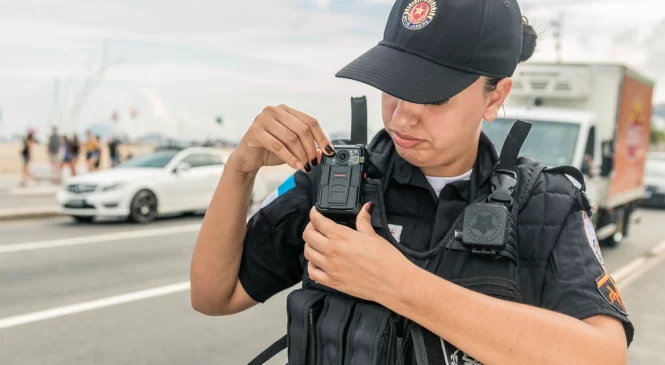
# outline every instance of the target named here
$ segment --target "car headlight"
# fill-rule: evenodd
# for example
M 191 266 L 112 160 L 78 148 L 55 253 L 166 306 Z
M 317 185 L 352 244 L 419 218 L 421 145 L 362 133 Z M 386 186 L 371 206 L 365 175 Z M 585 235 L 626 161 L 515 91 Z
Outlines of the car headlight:
M 121 188 L 126 184 L 124 183 L 116 183 L 114 184 L 113 184 L 102 187 L 102 192 L 105 192 L 117 190 Z

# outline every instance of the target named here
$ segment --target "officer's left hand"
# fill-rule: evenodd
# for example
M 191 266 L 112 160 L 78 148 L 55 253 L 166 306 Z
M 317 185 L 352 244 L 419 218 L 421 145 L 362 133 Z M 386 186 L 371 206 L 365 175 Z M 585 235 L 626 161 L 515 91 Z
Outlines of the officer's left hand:
M 368 202 L 357 216 L 356 223 L 357 230 L 338 224 L 322 215 L 314 208 L 310 211 L 310 222 L 302 235 L 305 242 L 304 255 L 309 262 L 308 267 L 309 277 L 318 283 L 359 298 L 378 302 L 394 293 L 405 278 L 401 269 L 411 264 L 405 256 L 390 243 L 376 233 L 371 225 L 370 216 L 367 210 Z

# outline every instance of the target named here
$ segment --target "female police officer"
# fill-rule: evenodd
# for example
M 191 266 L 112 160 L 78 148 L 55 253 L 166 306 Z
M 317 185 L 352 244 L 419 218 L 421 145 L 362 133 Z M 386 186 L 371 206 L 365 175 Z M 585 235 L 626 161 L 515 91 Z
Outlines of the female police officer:
M 511 89 L 511 77 L 518 62 L 527 60 L 535 50 L 536 32 L 523 18 L 515 0 L 396 0 L 380 43 L 342 70 L 337 76 L 361 81 L 383 91 L 382 114 L 385 127 L 371 142 L 372 159 L 382 174 L 380 194 L 375 194 L 358 215 L 355 230 L 333 222 L 313 209 L 312 191 L 317 173 L 318 153 L 334 154 L 333 147 L 315 119 L 289 106 L 267 107 L 259 114 L 228 161 L 198 237 L 191 268 L 191 300 L 195 309 L 208 315 L 227 315 L 243 311 L 302 280 L 305 268 L 308 280 L 381 306 L 422 326 L 430 364 L 626 364 L 626 350 L 633 338 L 633 329 L 616 286 L 605 270 L 590 221 L 587 200 L 565 175 L 552 171 L 533 174 L 533 169 L 520 169 L 520 184 L 532 185 L 517 220 L 519 258 L 488 260 L 461 250 L 443 250 L 455 220 L 478 195 L 487 193 L 498 156 L 481 130 L 483 120 L 493 121 Z M 245 224 L 254 179 L 260 167 L 285 163 L 299 171 L 279 188 L 275 198 Z M 347 312 L 341 321 L 346 321 L 359 305 L 341 301 L 334 307 Z M 316 363 L 333 363 L 329 353 Z M 434 347 L 426 335 L 440 340 Z M 339 325 L 339 320 L 326 322 L 331 326 Z

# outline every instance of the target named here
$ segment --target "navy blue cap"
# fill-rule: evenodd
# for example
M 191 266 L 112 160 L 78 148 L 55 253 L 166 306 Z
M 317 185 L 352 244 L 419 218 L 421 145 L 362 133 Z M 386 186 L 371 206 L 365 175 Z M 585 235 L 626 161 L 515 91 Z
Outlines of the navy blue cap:
M 521 12 L 516 0 L 398 0 L 394 4 L 386 25 L 383 40 L 377 45 L 339 71 L 335 76 L 362 82 L 403 100 L 421 104 L 440 102 L 458 94 L 483 76 L 492 77 L 511 77 L 519 63 L 523 36 Z

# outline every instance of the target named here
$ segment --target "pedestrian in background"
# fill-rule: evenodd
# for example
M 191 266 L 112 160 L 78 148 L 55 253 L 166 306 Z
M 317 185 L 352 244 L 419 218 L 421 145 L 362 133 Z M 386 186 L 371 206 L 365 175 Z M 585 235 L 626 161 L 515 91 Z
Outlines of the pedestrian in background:
M 71 157 L 70 166 L 71 166 L 72 176 L 76 176 L 76 166 L 79 160 L 81 145 L 77 135 L 75 134 L 74 134 L 71 140 L 70 145 L 70 149 L 69 149 Z
M 86 160 L 88 171 L 94 171 L 96 163 L 98 157 L 97 153 L 98 149 L 98 143 L 95 136 L 93 135 L 91 131 L 87 131 L 86 134 L 87 139 L 86 142 Z
M 69 167 L 70 171 L 74 172 L 71 163 L 72 158 L 71 151 L 71 144 L 65 135 L 60 137 L 61 142 L 60 144 L 61 154 L 62 158 L 59 165 L 59 172 L 57 180 L 57 184 L 62 182 L 62 173 L 65 167 Z
M 97 170 L 101 167 L 100 166 L 102 155 L 101 153 L 102 149 L 101 139 L 100 135 L 96 135 L 95 138 L 95 151 L 96 159 L 94 165 L 94 169 Z
M 118 148 L 120 143 L 119 139 L 117 137 L 113 136 L 109 142 L 108 146 L 109 148 L 109 153 L 111 161 L 111 166 L 113 167 L 117 166 L 120 162 L 120 157 L 118 152 Z
M 57 127 L 53 126 L 51 135 L 48 142 L 48 148 L 49 160 L 51 164 L 53 179 L 57 183 L 60 179 L 60 155 L 61 139 L 57 133 Z
M 23 162 L 22 171 L 22 177 L 20 185 L 23 187 L 25 187 L 29 178 L 31 178 L 35 181 L 37 181 L 34 175 L 30 172 L 29 167 L 30 161 L 33 154 L 34 140 L 34 135 L 32 131 L 27 133 L 27 135 L 23 142 L 23 149 L 21 150 L 21 154 Z

